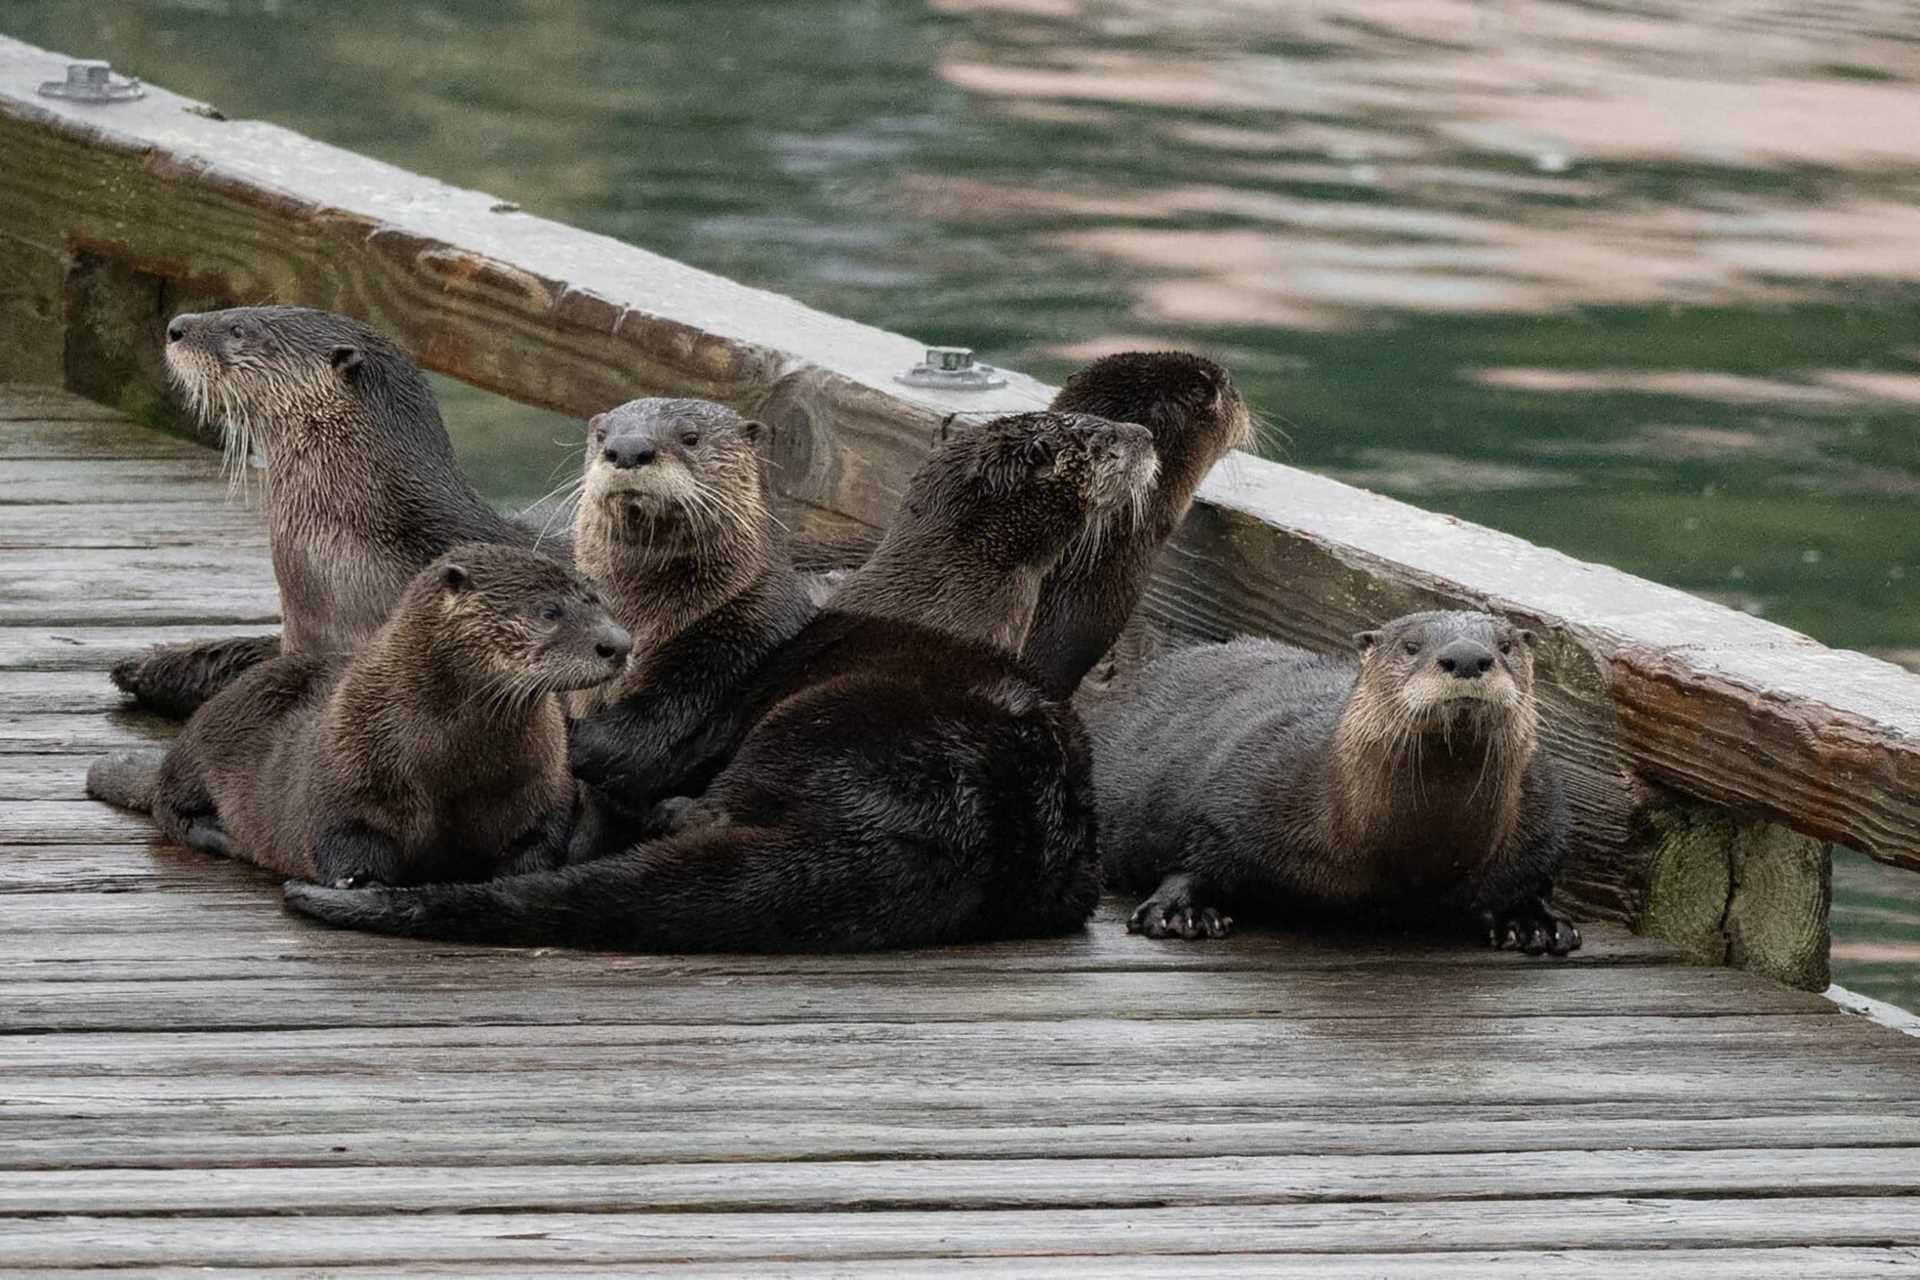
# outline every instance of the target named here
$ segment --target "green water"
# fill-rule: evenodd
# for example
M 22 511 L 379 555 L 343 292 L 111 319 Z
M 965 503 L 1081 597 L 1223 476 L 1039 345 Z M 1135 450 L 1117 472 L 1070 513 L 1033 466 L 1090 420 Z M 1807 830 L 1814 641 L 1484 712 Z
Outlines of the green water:
M 1311 0 L 1286 4 L 975 0 L 745 3 L 567 0 L 299 5 L 287 0 L 9 0 L 0 29 L 41 45 L 98 57 L 242 117 L 261 117 L 870 323 L 980 350 L 986 358 L 1056 380 L 1091 353 L 1146 343 L 1194 346 L 1228 362 L 1257 405 L 1286 429 L 1288 460 L 1748 609 L 1823 639 L 1920 665 L 1920 435 L 1920 7 L 1903 0 L 1838 0 L 1824 5 Z M 1847 863 L 1836 916 L 1838 980 L 1920 1008 L 1920 879 Z M 477 479 L 500 499 L 528 498 L 571 467 L 572 426 L 456 388 L 448 408 Z

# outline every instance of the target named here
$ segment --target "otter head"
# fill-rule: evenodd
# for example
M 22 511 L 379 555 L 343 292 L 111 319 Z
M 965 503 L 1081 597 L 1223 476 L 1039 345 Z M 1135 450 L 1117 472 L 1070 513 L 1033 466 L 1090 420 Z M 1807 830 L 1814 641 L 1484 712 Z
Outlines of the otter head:
M 222 430 L 229 467 L 243 467 L 256 447 L 271 467 L 304 446 L 327 439 L 361 447 L 394 443 L 367 430 L 371 421 L 404 426 L 424 420 L 438 425 L 438 410 L 431 388 L 407 356 L 364 324 L 327 312 L 295 307 L 261 306 L 176 315 L 167 325 L 165 355 L 170 376 L 198 417 Z M 406 441 L 411 454 L 451 457 L 444 430 Z
M 457 674 L 459 683 L 480 691 L 474 702 L 525 705 L 544 694 L 589 688 L 622 674 L 633 646 L 631 635 L 613 620 L 594 585 L 570 568 L 540 553 L 513 546 L 471 543 L 455 547 L 415 576 L 389 627 L 409 630 L 408 644 L 418 645 L 425 634 L 430 664 Z
M 628 563 L 635 554 L 679 557 L 735 540 L 740 531 L 754 536 L 767 515 L 756 447 L 765 428 L 721 405 L 700 399 L 635 399 L 592 418 L 588 426 L 582 496 L 575 524 L 584 560 L 605 543 L 627 544 L 621 555 Z
M 1006 416 L 950 435 L 914 476 L 893 527 L 904 537 L 935 541 L 947 558 L 1007 570 L 1049 568 L 1073 538 L 1119 509 L 1137 509 L 1150 493 L 1158 467 L 1150 432 L 1142 426 L 1082 414 L 1045 411 Z
M 1254 429 L 1250 409 L 1225 367 L 1192 353 L 1170 352 L 1127 352 L 1101 357 L 1070 376 L 1049 406 L 1056 411 L 1087 414 L 1144 425 L 1153 433 L 1156 449 L 1163 458 L 1174 452 L 1191 453 L 1203 468 L 1229 450 L 1249 444 Z
M 1403 617 L 1355 637 L 1364 657 L 1349 708 L 1383 737 L 1406 742 L 1419 735 L 1438 735 L 1453 739 L 1488 738 L 1531 749 L 1538 721 L 1533 701 L 1535 633 L 1481 612 L 1424 612 Z

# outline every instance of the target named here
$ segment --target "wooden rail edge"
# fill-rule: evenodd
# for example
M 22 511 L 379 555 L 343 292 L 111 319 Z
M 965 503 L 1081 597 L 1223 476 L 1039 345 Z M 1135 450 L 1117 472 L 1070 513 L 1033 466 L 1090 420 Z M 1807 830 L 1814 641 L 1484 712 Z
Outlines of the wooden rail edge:
M 61 76 L 65 57 L 0 37 L 0 310 L 13 345 L 0 353 L 0 375 L 74 382 L 76 362 L 113 358 L 115 340 L 154 347 L 165 311 L 198 300 L 277 300 L 354 313 L 393 335 L 429 367 L 515 399 L 584 416 L 639 393 L 714 397 L 773 423 L 784 489 L 812 507 L 871 524 L 883 522 L 947 412 L 1013 410 L 1045 403 L 1053 388 L 1018 374 L 999 392 L 943 394 L 909 390 L 892 379 L 921 355 L 922 345 L 571 227 L 263 123 L 236 121 L 154 86 L 140 102 L 96 107 L 36 97 L 36 83 Z M 1551 747 L 1568 762 L 1581 839 L 1570 888 L 1593 908 L 1638 920 L 1652 852 L 1634 830 L 1638 814 L 1670 792 L 1760 816 L 1820 840 L 1845 843 L 1886 862 L 1920 870 L 1920 676 L 1653 583 L 1247 454 L 1234 454 L 1209 478 L 1142 611 L 1146 626 L 1184 635 L 1270 634 L 1321 649 L 1343 647 L 1352 633 L 1413 607 L 1480 606 L 1523 620 L 1541 633 Z M 117 337 L 68 327 L 77 263 L 98 261 L 155 280 L 158 293 L 134 307 L 149 332 Z M 31 340 L 40 331 L 66 337 L 45 350 Z

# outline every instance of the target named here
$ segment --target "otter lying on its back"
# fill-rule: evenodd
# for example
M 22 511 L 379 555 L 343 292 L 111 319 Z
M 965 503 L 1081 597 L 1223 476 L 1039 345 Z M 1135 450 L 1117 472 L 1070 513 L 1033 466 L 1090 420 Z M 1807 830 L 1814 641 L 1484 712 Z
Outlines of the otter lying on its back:
M 243 474 L 251 451 L 263 453 L 262 498 L 283 620 L 282 635 L 159 647 L 116 665 L 111 677 L 141 705 L 169 714 L 186 715 L 240 672 L 274 655 L 349 653 L 373 634 L 416 572 L 460 542 L 531 545 L 532 534 L 498 514 L 482 500 L 459 471 L 431 388 L 411 359 L 370 328 L 343 316 L 296 307 L 244 307 L 174 317 L 167 328 L 168 371 L 196 414 L 223 431 L 229 465 Z
M 1085 736 L 1069 704 L 1050 700 L 1014 654 L 994 642 L 1024 632 L 1042 577 L 1086 523 L 1141 494 L 1154 469 L 1146 429 L 1070 415 L 1031 414 L 999 420 L 948 439 L 917 473 L 886 541 L 824 612 L 762 662 L 699 743 L 666 734 L 636 742 L 626 761 L 662 795 L 685 794 L 675 780 L 719 770 L 698 801 L 680 808 L 674 834 L 580 866 L 479 884 L 364 891 L 289 885 L 289 905 L 334 924 L 400 934 L 503 943 L 558 943 L 648 951 L 792 951 L 851 950 L 1057 933 L 1081 926 L 1096 900 L 1098 871 Z
M 1089 709 L 1105 859 L 1111 882 L 1149 895 L 1128 926 L 1154 937 L 1219 937 L 1231 927 L 1230 914 L 1333 916 L 1411 923 L 1469 924 L 1486 932 L 1493 944 L 1561 955 L 1580 946 L 1578 930 L 1548 900 L 1566 851 L 1567 822 L 1555 769 L 1537 746 L 1531 633 L 1480 613 L 1423 613 L 1401 618 L 1363 636 L 1360 664 L 1267 641 L 1243 640 L 1182 650 L 1146 666 L 1130 696 Z
M 102 760 L 88 775 L 89 794 L 129 807 L 150 808 L 163 832 L 198 848 L 326 882 L 410 883 L 477 878 L 561 862 L 574 815 L 576 786 L 567 766 L 564 692 L 596 686 L 621 674 L 631 648 L 630 636 L 609 617 L 590 584 L 557 562 L 526 549 L 465 544 L 414 577 L 389 620 L 355 656 L 282 656 L 248 670 L 198 711 L 155 769 L 154 752 L 125 753 Z

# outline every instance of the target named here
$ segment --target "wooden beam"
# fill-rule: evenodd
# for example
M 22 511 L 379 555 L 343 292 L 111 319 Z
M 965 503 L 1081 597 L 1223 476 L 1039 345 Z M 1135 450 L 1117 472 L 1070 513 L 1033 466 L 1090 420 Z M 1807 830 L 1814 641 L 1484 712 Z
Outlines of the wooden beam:
M 0 38 L 0 223 L 16 241 L 177 281 L 183 296 L 273 299 L 351 312 L 393 334 L 429 367 L 532 404 L 584 415 L 641 392 L 709 395 L 774 423 L 784 486 L 799 499 L 870 524 L 883 521 L 946 412 L 1003 411 L 1045 403 L 1052 388 L 1015 374 L 1005 390 L 967 395 L 910 391 L 892 379 L 921 353 L 921 344 L 678 264 L 629 245 L 513 211 L 483 193 L 461 190 L 261 123 L 218 120 L 158 87 L 139 103 L 97 108 L 36 98 L 32 85 L 59 72 L 62 57 Z M 1244 454 L 1217 468 L 1155 585 L 1146 614 L 1183 636 L 1261 632 L 1322 648 L 1341 647 L 1351 632 L 1412 607 L 1454 605 L 1494 608 L 1543 633 L 1552 747 L 1569 762 L 1583 848 L 1570 880 L 1590 904 L 1631 918 L 1637 915 L 1648 855 L 1629 836 L 1635 775 L 1920 869 L 1920 678 L 1650 582 Z

